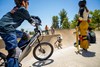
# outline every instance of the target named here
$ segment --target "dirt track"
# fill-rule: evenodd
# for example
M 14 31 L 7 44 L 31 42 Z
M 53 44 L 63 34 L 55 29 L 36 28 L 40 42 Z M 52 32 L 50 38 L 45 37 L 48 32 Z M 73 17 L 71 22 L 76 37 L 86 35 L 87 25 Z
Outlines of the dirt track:
M 63 43 L 62 41 L 63 47 L 63 49 L 60 49 L 54 48 L 55 50 L 53 54 L 50 59 L 49 59 L 45 61 L 39 61 L 35 59 L 32 55 L 32 53 L 29 54 L 29 56 L 22 60 L 24 61 L 22 61 L 23 67 L 100 67 L 100 35 L 99 37 L 100 31 L 96 31 L 97 41 L 97 43 L 95 44 L 91 44 L 90 49 L 89 47 L 88 52 L 82 52 L 82 53 L 77 55 L 76 52 L 75 54 L 76 49 L 77 48 L 73 47 L 73 43 L 75 42 L 75 35 L 73 34 L 73 30 L 58 30 L 57 29 L 56 34 L 61 34 L 63 38 Z M 50 41 L 51 44 L 52 42 L 53 46 L 55 41 L 56 41 L 56 37 L 52 37 Z M 46 39 L 44 40 L 48 40 L 49 36 L 44 38 Z

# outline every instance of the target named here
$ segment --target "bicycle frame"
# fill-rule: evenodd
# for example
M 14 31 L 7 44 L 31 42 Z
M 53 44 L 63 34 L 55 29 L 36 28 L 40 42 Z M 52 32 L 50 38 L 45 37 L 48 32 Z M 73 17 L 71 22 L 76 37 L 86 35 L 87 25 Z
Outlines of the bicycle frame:
M 42 32 L 41 28 L 38 27 L 41 25 L 41 20 L 39 18 L 31 17 L 37 21 L 33 21 L 35 22 L 35 26 L 34 24 L 35 28 L 34 31 L 35 33 L 30 39 L 29 41 L 22 45 L 25 45 L 21 47 L 18 48 L 22 49 L 22 52 L 18 59 L 18 61 L 19 63 L 29 54 L 32 49 L 33 45 L 34 46 L 33 53 L 33 55 L 36 59 L 42 61 L 40 60 L 44 61 L 42 60 L 46 60 L 52 55 L 53 51 L 53 47 L 52 44 L 51 44 L 47 42 L 39 42 L 43 40 L 41 39 L 40 41 L 39 38 L 40 37 Z M 44 57 L 39 57 L 36 53 L 36 52 L 38 49 L 39 47 L 39 51 L 44 54 L 47 52 L 45 52 L 46 50 L 42 48 L 42 44 L 44 46 L 46 46 L 44 45 L 49 46 L 50 50 L 51 49 L 49 54 L 45 57 L 43 58 Z M 7 56 L 2 53 L 4 56 L 0 55 L 0 56 L 3 60 L 5 64 L 6 61 L 6 58 Z M 18 65 L 22 66 L 21 65 L 21 64 Z M 39 43 L 36 43 L 37 42 Z M 36 44 L 36 45 L 35 46 L 35 44 Z
M 38 41 L 38 37 L 41 35 L 40 30 L 37 29 L 37 27 L 35 28 L 39 31 L 37 33 L 35 30 L 35 35 L 33 35 L 29 41 L 28 45 L 27 45 L 18 59 L 19 62 L 21 62 L 30 52 L 33 46 L 36 41 L 37 39 Z

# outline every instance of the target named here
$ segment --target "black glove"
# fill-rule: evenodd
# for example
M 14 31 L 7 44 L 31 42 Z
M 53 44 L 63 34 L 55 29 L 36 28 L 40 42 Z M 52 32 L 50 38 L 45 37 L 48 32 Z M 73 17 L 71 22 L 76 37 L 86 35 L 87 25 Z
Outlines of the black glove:
M 33 19 L 37 19 L 39 21 L 38 24 L 41 24 L 41 19 L 37 16 L 31 16 Z

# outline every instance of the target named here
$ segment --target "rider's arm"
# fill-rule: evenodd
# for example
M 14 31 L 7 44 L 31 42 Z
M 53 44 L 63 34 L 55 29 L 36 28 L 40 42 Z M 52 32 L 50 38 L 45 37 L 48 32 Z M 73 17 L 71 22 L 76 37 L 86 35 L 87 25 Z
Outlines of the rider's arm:
M 28 11 L 23 7 L 21 7 L 17 12 L 19 13 L 22 18 L 26 20 L 31 24 L 35 24 L 34 19 L 32 19 Z

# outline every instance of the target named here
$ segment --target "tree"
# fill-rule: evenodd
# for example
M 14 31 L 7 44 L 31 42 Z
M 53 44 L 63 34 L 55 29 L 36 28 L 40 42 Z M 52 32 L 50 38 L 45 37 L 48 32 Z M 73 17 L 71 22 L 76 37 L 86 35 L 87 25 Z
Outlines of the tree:
M 91 16 L 92 14 L 90 26 L 95 27 L 93 28 L 97 27 L 99 31 L 100 29 L 100 10 L 94 10 L 94 12 L 92 11 L 90 11 Z
M 67 11 L 66 13 L 65 9 L 62 9 L 59 14 L 60 16 L 60 27 L 62 25 L 64 18 L 68 17 L 67 16 Z
M 35 34 L 34 30 L 33 33 L 31 30 L 29 33 L 30 35 L 34 35 Z
M 69 29 L 70 27 L 70 25 L 68 21 L 68 18 L 64 18 L 62 25 L 62 28 L 65 29 Z
M 75 28 L 78 22 L 78 18 L 79 18 L 78 14 L 75 14 L 74 20 L 73 18 L 71 25 L 71 28 Z
M 28 30 L 24 31 L 27 33 L 28 33 Z
M 71 26 L 69 26 L 73 29 L 76 27 L 77 23 L 75 20 L 72 20 L 71 22 Z
M 24 32 L 24 30 L 25 29 L 21 28 L 21 31 Z
M 53 16 L 52 19 L 53 23 L 52 21 L 52 27 L 56 29 L 60 27 L 59 26 L 58 16 Z

